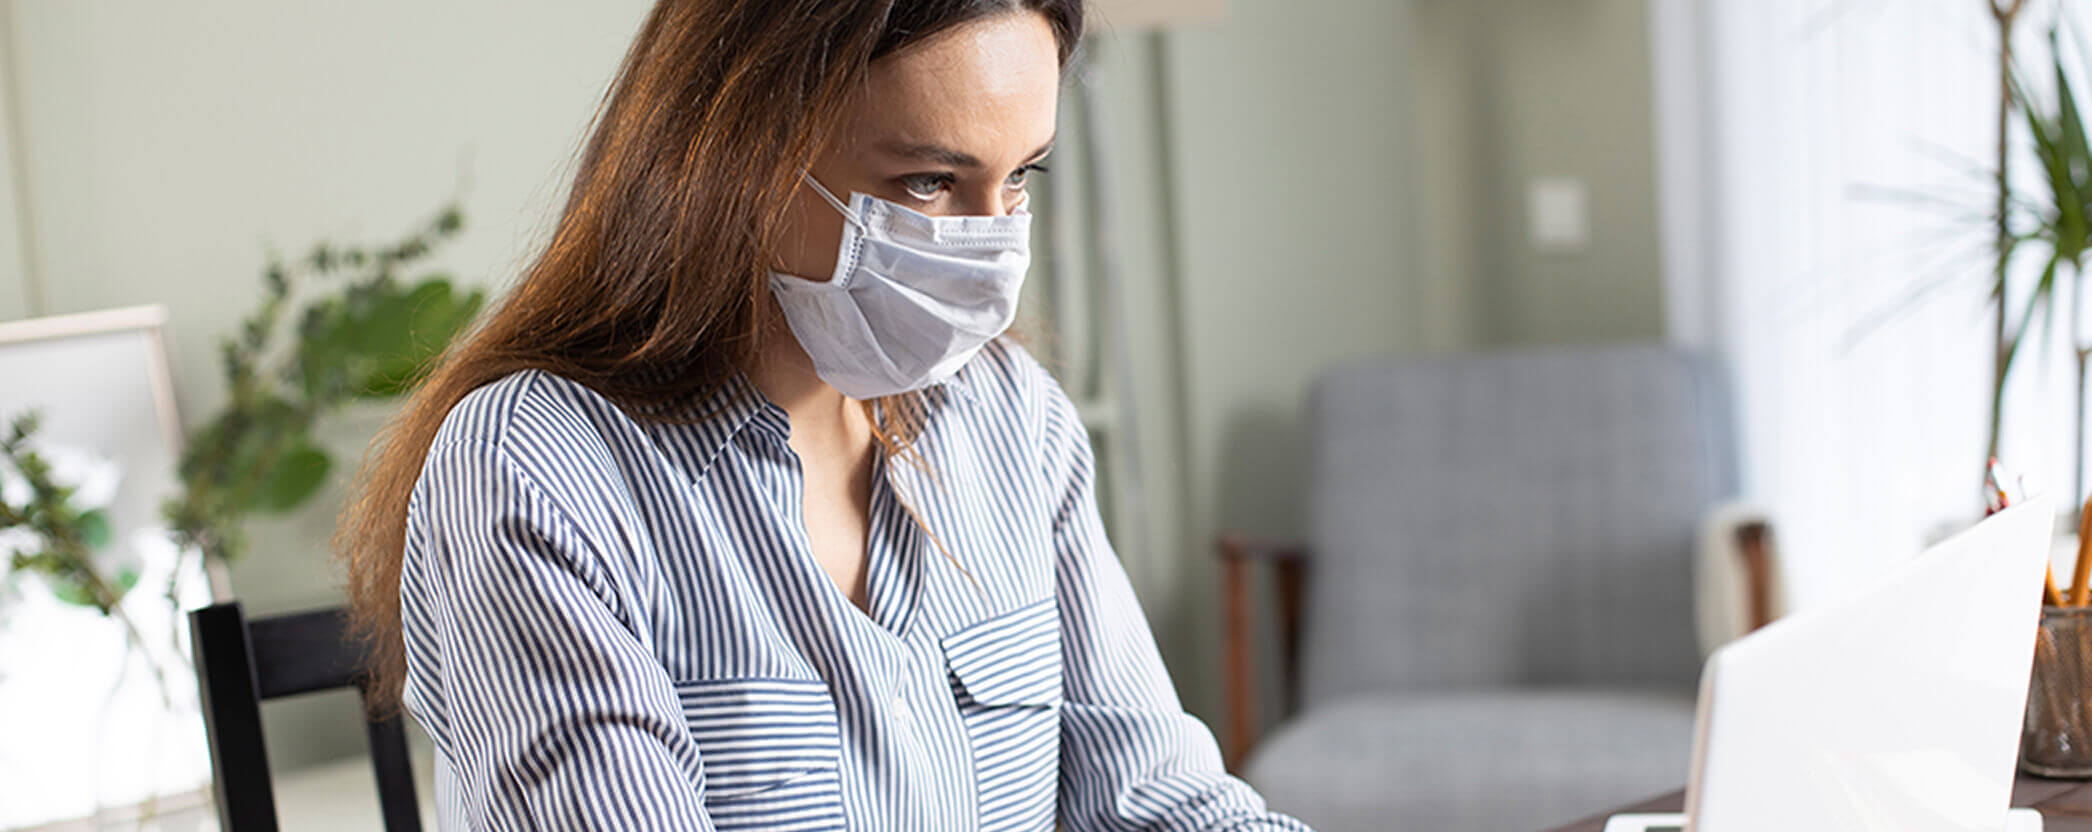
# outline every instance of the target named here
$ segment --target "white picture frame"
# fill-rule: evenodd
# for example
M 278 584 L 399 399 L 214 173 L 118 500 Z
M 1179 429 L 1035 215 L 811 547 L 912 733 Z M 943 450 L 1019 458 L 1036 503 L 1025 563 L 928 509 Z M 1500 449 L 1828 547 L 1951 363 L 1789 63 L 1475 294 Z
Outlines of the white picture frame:
M 122 625 L 94 609 L 63 603 L 33 575 L 13 575 L 0 598 L 0 806 L 0 830 L 86 822 L 91 829 L 113 821 L 157 815 L 191 814 L 210 803 L 211 768 L 188 641 L 185 611 L 229 594 L 223 580 L 209 577 L 197 554 L 177 551 L 165 531 L 159 507 L 176 490 L 182 433 L 166 340 L 166 308 L 145 306 L 0 323 L 0 432 L 27 408 L 41 415 L 33 446 L 51 456 L 91 460 L 90 469 L 115 475 L 114 488 L 100 488 L 114 533 L 109 555 L 135 565 L 141 578 L 121 604 L 147 648 L 136 650 Z

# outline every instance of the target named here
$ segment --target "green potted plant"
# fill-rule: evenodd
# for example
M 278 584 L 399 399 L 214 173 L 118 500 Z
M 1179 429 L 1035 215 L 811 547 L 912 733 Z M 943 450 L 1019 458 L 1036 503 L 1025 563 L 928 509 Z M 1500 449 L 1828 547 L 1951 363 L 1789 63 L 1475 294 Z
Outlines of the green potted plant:
M 334 468 L 332 456 L 314 436 L 326 418 L 357 402 L 382 402 L 409 390 L 474 317 L 485 299 L 480 291 L 460 291 L 445 274 L 425 268 L 424 260 L 463 228 L 458 209 L 448 207 L 397 242 L 374 247 L 319 244 L 294 260 L 271 254 L 262 272 L 263 300 L 219 346 L 226 396 L 187 436 L 175 465 L 171 494 L 158 507 L 166 529 L 115 529 L 103 505 L 119 472 L 93 448 L 60 447 L 39 433 L 39 412 L 0 413 L 0 615 L 27 610 L 22 591 L 32 584 L 61 604 L 35 605 L 38 610 L 91 609 L 100 621 L 74 620 L 80 631 L 34 633 L 44 643 L 118 644 L 113 630 L 121 630 L 125 656 L 111 666 L 130 669 L 130 683 L 119 670 L 101 713 L 131 713 L 141 706 L 137 667 L 149 668 L 161 712 L 176 713 L 193 685 L 180 620 L 186 606 L 199 603 L 198 565 L 217 574 L 249 552 L 246 523 L 258 513 L 283 513 L 312 501 Z M 165 597 L 161 599 L 127 599 L 150 588 Z M 154 814 L 157 796 L 143 804 L 145 818 Z M 221 578 L 212 592 L 228 592 Z M 54 620 L 39 611 L 38 625 Z
M 334 461 L 312 434 L 318 421 L 352 402 L 391 399 L 412 388 L 485 302 L 482 291 L 457 291 L 446 274 L 429 273 L 409 283 L 400 274 L 459 231 L 463 217 L 451 206 L 423 227 L 389 247 L 347 248 L 322 243 L 294 262 L 272 257 L 264 271 L 265 300 L 219 348 L 227 389 L 224 405 L 192 432 L 178 467 L 181 490 L 163 506 L 178 543 L 217 566 L 233 562 L 247 553 L 244 520 L 254 512 L 283 513 L 304 504 L 324 483 Z M 305 280 L 333 281 L 339 288 L 302 306 L 295 303 Z

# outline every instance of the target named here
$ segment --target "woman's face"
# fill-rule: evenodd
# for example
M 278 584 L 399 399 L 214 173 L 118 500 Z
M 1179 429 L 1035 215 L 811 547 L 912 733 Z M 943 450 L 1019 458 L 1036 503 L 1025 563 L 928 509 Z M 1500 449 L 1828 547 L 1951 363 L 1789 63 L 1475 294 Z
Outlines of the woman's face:
M 1024 201 L 1027 176 L 1052 146 L 1060 76 L 1057 42 L 1046 19 L 1032 12 L 995 15 L 959 26 L 873 64 L 866 89 L 854 102 L 837 137 L 814 162 L 810 175 L 847 203 L 851 192 L 867 193 L 929 215 L 1005 215 Z M 780 270 L 817 281 L 831 278 L 845 219 L 811 188 L 801 188 L 790 209 Z

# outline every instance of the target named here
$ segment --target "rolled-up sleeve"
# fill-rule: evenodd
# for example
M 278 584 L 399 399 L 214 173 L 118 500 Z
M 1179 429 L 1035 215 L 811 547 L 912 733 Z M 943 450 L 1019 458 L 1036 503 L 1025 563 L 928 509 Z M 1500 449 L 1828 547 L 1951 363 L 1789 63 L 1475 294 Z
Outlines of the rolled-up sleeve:
M 408 659 L 407 704 L 431 735 L 443 759 L 443 828 L 481 830 L 647 829 L 711 830 L 702 802 L 703 772 L 672 681 L 631 624 L 634 617 L 606 577 L 601 554 L 581 532 L 570 506 L 555 498 L 502 447 L 478 440 L 454 440 L 433 446 L 413 495 L 401 588 Z
M 1094 456 L 1086 432 L 1061 388 L 1047 379 L 1044 434 L 1049 478 L 1058 492 L 1054 533 L 1057 597 L 1061 619 L 1065 701 L 1061 729 L 1061 800 L 1065 827 L 1073 832 L 1116 830 L 1201 830 L 1209 832 L 1308 832 L 1297 819 L 1267 811 L 1263 799 L 1245 783 L 1225 772 L 1218 746 L 1207 726 L 1182 709 L 1124 570 L 1104 533 L 1093 487 Z

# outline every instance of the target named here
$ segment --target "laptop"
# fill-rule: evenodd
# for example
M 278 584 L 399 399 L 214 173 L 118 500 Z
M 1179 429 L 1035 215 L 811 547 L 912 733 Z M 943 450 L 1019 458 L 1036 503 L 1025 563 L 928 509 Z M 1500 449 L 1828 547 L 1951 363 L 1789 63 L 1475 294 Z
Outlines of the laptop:
M 1700 688 L 1693 762 L 1684 814 L 1612 816 L 1605 832 L 1891 832 L 2039 832 L 2042 818 L 2032 810 L 2009 810 L 2054 519 L 2053 500 L 2036 497 L 1999 513 L 1924 552 L 1850 598 L 1784 619 L 1714 651 L 1705 665 Z

